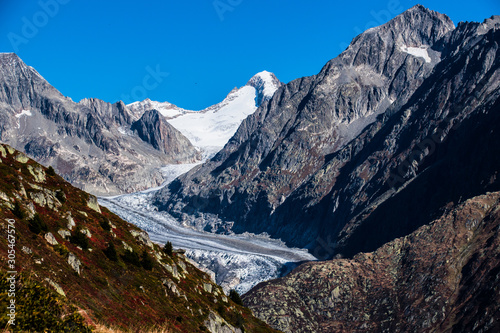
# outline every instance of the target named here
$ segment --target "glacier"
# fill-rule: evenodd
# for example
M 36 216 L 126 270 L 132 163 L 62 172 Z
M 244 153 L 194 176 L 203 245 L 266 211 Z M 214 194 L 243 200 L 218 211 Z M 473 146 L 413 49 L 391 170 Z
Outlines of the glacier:
M 99 204 L 107 208 L 125 220 L 147 231 L 152 241 L 162 245 L 169 241 L 173 244 L 174 248 L 181 248 L 186 250 L 186 256 L 205 268 L 213 272 L 215 276 L 215 282 L 222 286 L 226 293 L 232 288 L 243 294 L 249 290 L 258 283 L 282 276 L 301 262 L 316 260 L 314 256 L 303 249 L 287 247 L 283 242 L 270 238 L 265 235 L 244 234 L 236 235 L 222 235 L 201 231 L 182 225 L 174 218 L 166 212 L 159 212 L 151 202 L 154 195 L 161 187 L 139 192 L 111 197 L 99 197 Z M 163 170 L 170 178 L 162 187 L 195 165 L 173 165 L 165 167 Z

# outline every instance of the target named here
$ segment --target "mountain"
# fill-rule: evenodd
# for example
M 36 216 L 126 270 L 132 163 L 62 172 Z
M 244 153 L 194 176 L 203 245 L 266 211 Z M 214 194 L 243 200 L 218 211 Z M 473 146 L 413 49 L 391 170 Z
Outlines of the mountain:
M 284 278 L 262 283 L 244 296 L 244 303 L 250 307 L 255 315 L 283 332 L 498 332 L 500 328 L 500 314 L 498 306 L 500 298 L 500 204 L 500 191 L 474 197 L 459 204 L 449 206 L 445 212 L 430 224 L 421 227 L 411 234 L 387 243 L 372 253 L 361 253 L 352 258 L 304 264 Z
M 13 146 L 46 165 L 51 165 L 65 178 L 77 186 L 95 194 L 107 195 L 140 190 L 159 185 L 164 181 L 159 168 L 167 164 L 195 162 L 200 159 L 199 152 L 180 134 L 174 128 L 163 122 L 162 135 L 156 139 L 169 138 L 168 142 L 159 142 L 155 145 L 132 131 L 131 127 L 139 119 L 121 102 L 112 104 L 96 99 L 85 99 L 77 103 L 64 96 L 52 86 L 32 68 L 26 65 L 17 55 L 3 52 L 0 56 L 0 140 Z
M 358 161 L 360 157 L 352 156 L 362 148 L 352 147 L 355 139 L 380 116 L 405 105 L 441 60 L 442 50 L 431 47 L 455 29 L 453 23 L 444 15 L 416 6 L 382 26 L 371 29 L 357 37 L 343 53 L 326 64 L 318 75 L 295 80 L 283 86 L 251 116 L 246 119 L 225 147 L 210 161 L 174 181 L 156 197 L 157 205 L 176 216 L 191 219 L 190 223 L 200 228 L 211 229 L 225 221 L 234 222 L 233 232 L 265 232 L 292 245 L 315 247 L 313 243 L 327 221 L 336 221 L 333 230 L 347 218 L 331 217 L 332 208 L 324 215 L 322 206 L 337 202 L 334 185 L 337 174 L 348 160 Z M 205 219 L 195 218 L 202 212 Z M 298 192 L 306 190 L 307 198 Z
M 373 28 L 356 37 L 345 51 L 325 65 L 318 75 L 295 80 L 279 88 L 271 99 L 245 120 L 225 147 L 211 160 L 180 177 L 156 195 L 155 202 L 158 207 L 173 214 L 184 224 L 215 232 L 265 232 L 291 245 L 308 248 L 317 258 L 333 260 L 306 263 L 285 277 L 258 285 L 244 296 L 244 300 L 259 318 L 286 332 L 419 331 L 498 331 L 499 226 L 500 116 L 500 16 L 493 16 L 482 23 L 464 22 L 455 27 L 448 17 L 417 5 L 379 27 Z
M 141 102 L 136 102 L 128 105 L 132 113 L 138 115 L 153 108 L 159 111 L 168 121 L 174 127 L 189 139 L 193 145 L 200 148 L 208 155 L 213 155 L 223 148 L 228 141 L 234 134 L 243 120 L 254 112 L 263 103 L 269 100 L 277 89 L 282 85 L 275 75 L 266 71 L 254 75 L 242 88 L 234 88 L 223 101 L 200 111 L 185 110 L 167 102 L 157 102 L 147 99 Z
M 147 233 L 126 222 L 99 205 L 95 197 L 72 186 L 54 172 L 29 159 L 26 155 L 4 144 L 0 144 L 0 173 L 3 180 L 0 184 L 0 216 L 3 236 L 0 241 L 0 250 L 10 258 L 1 261 L 0 303 L 2 308 L 1 325 L 7 328 L 7 306 L 15 302 L 15 331 L 60 332 L 88 332 L 95 327 L 97 332 L 159 332 L 276 332 L 251 315 L 251 311 L 232 301 L 239 301 L 235 295 L 227 297 L 220 286 L 216 285 L 207 274 L 201 271 L 177 249 L 170 252 L 151 242 Z

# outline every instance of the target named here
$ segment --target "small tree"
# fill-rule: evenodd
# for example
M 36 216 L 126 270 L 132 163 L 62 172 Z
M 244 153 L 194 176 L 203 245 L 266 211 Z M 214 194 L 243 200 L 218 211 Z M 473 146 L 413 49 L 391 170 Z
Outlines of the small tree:
M 70 241 L 71 243 L 81 247 L 81 248 L 85 250 L 88 249 L 89 243 L 87 236 L 83 233 L 79 227 L 78 227 L 70 238 Z
M 154 265 L 154 262 L 152 258 L 151 258 L 146 250 L 145 249 L 142 253 L 141 258 L 141 263 L 142 267 L 146 270 L 152 270 Z
M 103 251 L 107 258 L 111 260 L 112 261 L 117 261 L 118 259 L 118 257 L 116 249 L 113 242 L 109 242 L 109 243 L 106 249 Z
M 33 218 L 29 220 L 28 224 L 29 230 L 36 234 L 40 234 L 41 230 L 42 231 L 48 232 L 48 228 L 45 222 L 43 221 L 38 213 L 36 213 Z
M 239 294 L 236 290 L 232 289 L 231 288 L 229 295 L 230 299 L 235 303 L 239 305 L 243 306 L 243 303 Z
M 99 222 L 100 225 L 102 229 L 108 232 L 111 230 L 111 226 L 108 221 L 104 218 L 102 218 Z
M 173 254 L 173 247 L 171 242 L 169 241 L 164 245 L 163 249 L 164 253 L 165 253 L 169 256 L 172 256 Z
M 46 173 L 47 173 L 47 175 L 51 176 L 55 176 L 56 174 L 56 173 L 53 167 L 51 166 L 49 166 Z
M 20 219 L 23 219 L 25 216 L 24 212 L 21 207 L 18 201 L 16 199 L 14 206 L 15 207 L 11 210 L 14 215 Z
M 124 254 L 121 256 L 123 260 L 124 261 L 132 264 L 139 267 L 141 264 L 140 259 L 137 253 L 133 251 L 127 250 L 125 250 Z

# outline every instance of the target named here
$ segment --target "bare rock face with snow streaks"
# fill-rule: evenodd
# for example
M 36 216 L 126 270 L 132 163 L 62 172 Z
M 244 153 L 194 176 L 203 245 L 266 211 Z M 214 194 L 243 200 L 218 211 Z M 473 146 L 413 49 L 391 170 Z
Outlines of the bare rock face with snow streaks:
M 344 225 L 356 213 L 346 204 L 347 211 L 337 213 L 335 208 L 342 196 L 336 195 L 347 188 L 363 193 L 365 181 L 356 178 L 341 184 L 339 176 L 347 175 L 343 169 L 348 163 L 361 163 L 365 156 L 363 137 L 369 128 L 380 129 L 378 119 L 403 107 L 431 74 L 440 61 L 445 48 L 441 40 L 456 28 L 447 16 L 416 6 L 383 25 L 369 30 L 355 38 L 344 52 L 326 64 L 318 75 L 295 80 L 279 88 L 271 99 L 245 120 L 226 146 L 210 161 L 179 178 L 158 194 L 157 205 L 196 227 L 211 231 L 264 232 L 286 241 L 290 245 L 315 248 L 318 235 L 336 237 Z M 358 199 L 356 204 L 361 207 L 369 203 Z

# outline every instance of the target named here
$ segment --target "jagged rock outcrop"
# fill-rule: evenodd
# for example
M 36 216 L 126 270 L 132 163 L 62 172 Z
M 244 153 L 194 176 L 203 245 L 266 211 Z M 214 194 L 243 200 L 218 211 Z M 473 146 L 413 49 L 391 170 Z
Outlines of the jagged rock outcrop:
M 168 137 L 169 142 L 162 142 L 163 137 L 157 137 L 156 148 L 133 133 L 131 126 L 138 118 L 121 102 L 112 104 L 96 99 L 85 99 L 77 103 L 64 96 L 52 86 L 32 68 L 23 63 L 16 54 L 2 53 L 0 57 L 0 140 L 10 144 L 46 165 L 51 165 L 63 176 L 74 184 L 95 194 L 114 194 L 135 191 L 161 184 L 164 179 L 159 168 L 167 164 L 196 161 L 199 157 L 195 148 L 186 143 L 187 139 L 179 133 Z
M 162 152 L 171 154 L 174 157 L 180 162 L 187 160 L 196 160 L 198 156 L 196 151 L 189 140 L 171 125 L 166 120 L 157 110 L 151 110 L 145 112 L 140 119 L 133 123 L 131 127 L 131 131 L 136 131 L 139 136 L 142 140 L 151 144 L 156 149 Z
M 210 161 L 182 176 L 161 191 L 156 197 L 157 205 L 196 227 L 214 231 L 266 232 L 295 246 L 307 247 L 321 259 L 340 253 L 349 257 L 360 251 L 372 251 L 392 239 L 406 235 L 431 220 L 448 199 L 452 201 L 500 189 L 496 174 L 499 169 L 497 137 L 499 82 L 499 17 L 494 17 L 482 23 L 462 23 L 457 27 L 444 15 L 416 6 L 383 25 L 369 30 L 356 38 L 347 50 L 327 64 L 318 75 L 293 81 L 278 90 L 273 98 L 243 122 L 236 134 L 221 152 Z M 378 215 L 369 215 L 379 205 Z
M 431 223 L 402 238 L 395 239 L 372 253 L 361 253 L 350 259 L 335 259 L 330 261 L 305 263 L 285 278 L 260 284 L 244 296 L 244 301 L 257 316 L 283 332 L 480 332 L 494 332 L 500 330 L 500 315 L 498 308 L 500 297 L 500 216 L 499 191 L 472 198 L 459 205 L 449 205 L 443 214 Z
M 98 115 L 103 120 L 105 124 L 115 124 L 126 127 L 130 125 L 134 119 L 134 115 L 130 112 L 122 101 L 112 104 L 106 102 L 99 99 L 93 98 L 88 98 L 81 100 L 78 104 L 84 106 L 88 108 L 94 113 Z

